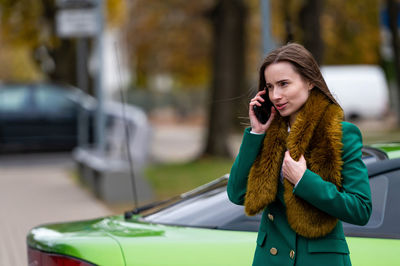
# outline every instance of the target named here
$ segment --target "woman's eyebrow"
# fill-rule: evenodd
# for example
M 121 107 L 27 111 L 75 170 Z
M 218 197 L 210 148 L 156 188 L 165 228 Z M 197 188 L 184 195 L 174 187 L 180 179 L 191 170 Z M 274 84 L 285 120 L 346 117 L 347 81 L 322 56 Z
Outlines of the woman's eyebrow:
M 276 84 L 282 82 L 286 81 L 286 82 L 291 80 L 288 78 L 284 78 L 286 79 L 282 79 L 275 82 Z M 266 82 L 266 85 L 271 84 L 273 83 L 270 82 Z
M 288 81 L 291 79 L 286 78 L 284 79 L 279 80 L 275 83 L 285 82 L 283 81 Z

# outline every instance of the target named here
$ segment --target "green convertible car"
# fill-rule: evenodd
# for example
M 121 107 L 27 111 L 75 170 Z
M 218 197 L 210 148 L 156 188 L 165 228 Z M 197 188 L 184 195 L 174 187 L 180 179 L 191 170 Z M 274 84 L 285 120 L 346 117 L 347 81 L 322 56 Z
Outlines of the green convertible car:
M 228 265 L 251 265 L 256 243 L 257 233 L 261 215 L 249 217 L 244 214 L 243 207 L 232 204 L 228 199 L 226 192 L 227 175 L 212 182 L 164 202 L 153 204 L 122 215 L 77 222 L 43 225 L 32 229 L 27 236 L 28 254 L 28 265 L 108 265 L 112 266 L 127 265 L 174 265 Z M 353 265 L 357 266 L 374 265 L 400 265 L 400 188 L 400 143 L 390 145 L 377 145 L 364 148 L 364 160 L 368 168 L 373 202 L 373 213 L 367 225 L 359 226 L 343 223 Z

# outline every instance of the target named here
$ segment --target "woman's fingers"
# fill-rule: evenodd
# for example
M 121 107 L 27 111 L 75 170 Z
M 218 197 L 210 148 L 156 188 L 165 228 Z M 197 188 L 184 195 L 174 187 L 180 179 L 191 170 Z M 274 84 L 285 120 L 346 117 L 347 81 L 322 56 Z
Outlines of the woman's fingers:
M 250 106 L 255 106 L 253 105 L 261 106 L 261 103 L 256 100 L 252 100 L 250 103 Z
M 261 106 L 261 103 L 266 101 L 264 100 L 266 99 L 263 99 L 260 95 L 256 95 L 255 97 L 251 99 L 250 104 L 254 103 L 252 104 L 254 105 Z
M 261 96 L 267 93 L 263 90 L 257 93 L 250 101 L 249 111 L 249 115 L 251 127 L 253 132 L 261 133 L 265 133 L 265 132 L 269 125 L 268 122 L 266 124 L 262 124 L 257 118 L 254 111 L 254 106 L 262 106 L 262 103 L 266 100 Z
M 285 154 L 283 162 L 282 167 L 283 176 L 290 182 L 295 185 L 303 175 L 307 168 L 306 163 L 306 161 L 303 155 L 299 158 L 299 161 L 295 161 L 291 156 L 289 151 L 286 151 Z

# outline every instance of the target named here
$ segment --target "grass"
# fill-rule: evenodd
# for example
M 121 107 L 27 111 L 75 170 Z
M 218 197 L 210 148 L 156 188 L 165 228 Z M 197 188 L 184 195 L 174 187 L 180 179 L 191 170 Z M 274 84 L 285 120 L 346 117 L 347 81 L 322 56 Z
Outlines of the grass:
M 145 172 L 145 176 L 152 186 L 156 195 L 157 199 L 163 199 L 171 197 L 187 191 L 204 184 L 224 175 L 224 174 L 229 173 L 234 159 L 229 159 L 214 157 L 209 158 L 204 158 L 189 162 L 179 163 L 172 163 L 149 166 Z
M 385 132 L 377 131 L 368 131 L 366 130 L 362 131 L 364 144 L 368 145 L 369 144 L 379 143 L 392 142 L 399 142 L 400 140 L 400 129 L 392 129 L 394 130 L 384 131 Z

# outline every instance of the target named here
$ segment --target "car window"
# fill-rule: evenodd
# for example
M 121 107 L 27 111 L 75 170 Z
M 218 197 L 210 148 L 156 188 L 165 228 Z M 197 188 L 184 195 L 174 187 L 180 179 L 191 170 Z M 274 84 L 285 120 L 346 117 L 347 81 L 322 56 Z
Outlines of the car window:
M 361 226 L 345 223 L 343 223 L 343 227 L 344 231 L 347 236 L 367 237 L 390 238 L 400 239 L 400 229 L 399 225 L 400 219 L 400 210 L 398 206 L 400 201 L 400 197 L 398 192 L 400 187 L 400 170 L 395 170 L 370 178 L 372 202 L 372 213 L 369 221 L 365 226 Z
M 370 228 L 376 228 L 382 225 L 384 217 L 386 206 L 387 195 L 389 186 L 389 180 L 385 175 L 381 175 L 370 179 L 371 194 L 372 202 L 372 211 L 371 216 L 369 221 L 363 228 L 367 229 Z M 344 228 L 354 228 L 361 227 L 356 225 L 346 223 L 342 223 Z
M 41 112 L 50 114 L 55 113 L 62 113 L 66 115 L 73 115 L 75 111 L 76 106 L 74 102 L 72 101 L 71 97 L 71 93 L 66 90 L 62 90 L 56 87 L 52 86 L 38 86 L 35 91 L 35 99 L 37 106 L 38 110 Z
M 182 201 L 172 205 L 172 206 L 165 208 L 153 214 L 146 216 L 145 220 L 150 222 L 166 224 L 170 224 L 186 226 L 205 227 L 218 228 L 238 218 L 243 215 L 243 207 L 235 205 L 228 200 L 226 192 L 226 187 L 221 187 Z
M 29 108 L 29 86 L 22 86 L 14 85 L 12 86 L 4 86 L 0 87 L 0 112 L 18 112 L 27 111 Z

